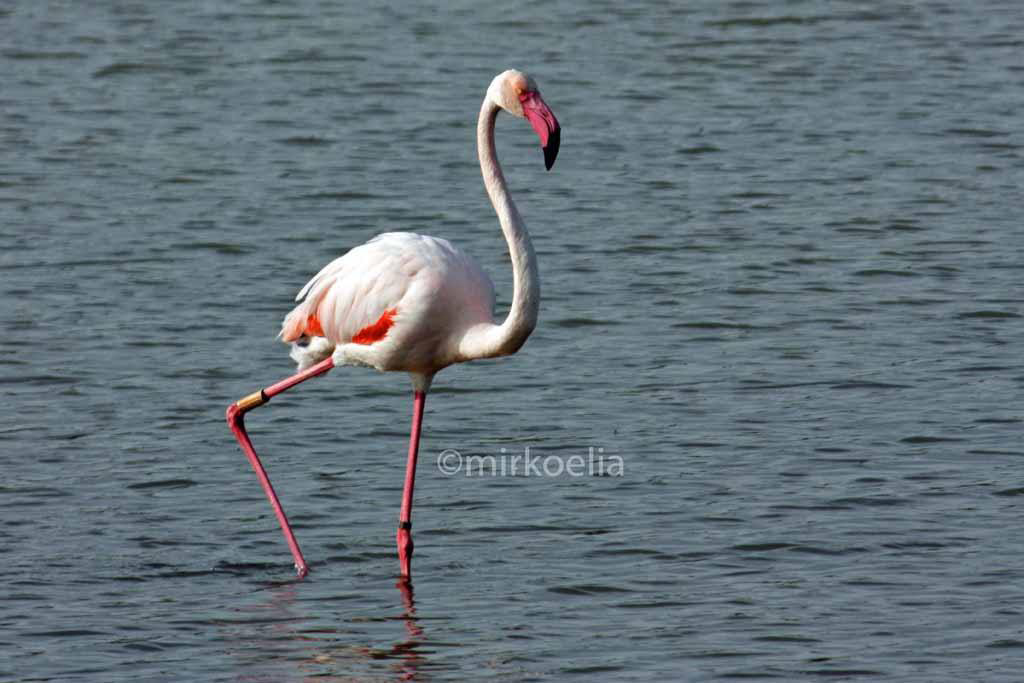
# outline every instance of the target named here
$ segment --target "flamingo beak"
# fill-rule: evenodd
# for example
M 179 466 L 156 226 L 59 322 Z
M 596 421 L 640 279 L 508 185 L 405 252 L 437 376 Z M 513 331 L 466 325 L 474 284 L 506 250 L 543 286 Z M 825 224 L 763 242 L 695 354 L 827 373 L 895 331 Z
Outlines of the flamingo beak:
M 536 91 L 526 91 L 519 95 L 524 114 L 539 137 L 544 153 L 546 170 L 550 170 L 553 166 L 558 153 L 560 142 L 560 126 L 552 111 Z

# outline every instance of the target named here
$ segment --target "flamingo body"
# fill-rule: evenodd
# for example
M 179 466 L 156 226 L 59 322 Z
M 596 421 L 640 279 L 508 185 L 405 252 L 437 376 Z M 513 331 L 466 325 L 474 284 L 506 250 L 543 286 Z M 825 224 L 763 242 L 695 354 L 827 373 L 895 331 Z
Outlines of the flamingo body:
M 428 377 L 460 359 L 459 344 L 469 330 L 478 325 L 495 324 L 492 313 L 495 300 L 493 283 L 479 265 L 445 239 L 404 232 L 383 233 L 328 264 L 303 287 L 297 298 L 300 302 L 284 320 L 280 337 L 293 345 L 293 354 L 302 370 L 330 354 L 337 365 L 367 365 L 382 371 L 404 371 Z

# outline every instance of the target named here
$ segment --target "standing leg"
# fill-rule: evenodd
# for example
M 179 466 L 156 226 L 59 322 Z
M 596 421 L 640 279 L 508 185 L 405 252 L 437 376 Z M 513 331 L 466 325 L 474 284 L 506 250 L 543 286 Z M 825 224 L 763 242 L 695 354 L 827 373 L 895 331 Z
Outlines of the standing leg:
M 414 409 L 402 503 L 397 534 L 397 543 L 402 579 L 407 580 L 411 579 L 411 559 L 414 547 L 411 535 L 411 512 L 419 442 L 426 394 L 422 391 L 414 391 Z
M 308 572 L 308 567 L 302 555 L 285 513 L 266 473 L 254 449 L 246 431 L 244 423 L 244 414 L 249 411 L 266 403 L 274 396 L 308 379 L 321 375 L 332 369 L 334 365 L 332 358 L 328 358 L 306 370 L 243 398 L 229 406 L 227 410 L 227 422 L 257 474 L 276 515 L 292 553 L 299 577 L 304 577 Z

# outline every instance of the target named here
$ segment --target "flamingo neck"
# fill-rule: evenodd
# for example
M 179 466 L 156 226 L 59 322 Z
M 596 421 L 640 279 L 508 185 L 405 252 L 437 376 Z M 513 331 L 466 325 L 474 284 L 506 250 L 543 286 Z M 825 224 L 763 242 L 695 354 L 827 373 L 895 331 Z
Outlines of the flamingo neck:
M 540 296 L 540 285 L 536 257 L 529 234 L 508 190 L 507 184 L 497 158 L 494 135 L 496 118 L 500 109 L 489 97 L 484 99 L 478 120 L 477 135 L 478 153 L 485 187 L 496 213 L 510 253 L 513 271 L 513 298 L 507 317 L 501 325 L 492 324 L 471 330 L 460 346 L 463 355 L 468 358 L 489 357 L 512 354 L 519 349 L 534 329 L 538 316 Z

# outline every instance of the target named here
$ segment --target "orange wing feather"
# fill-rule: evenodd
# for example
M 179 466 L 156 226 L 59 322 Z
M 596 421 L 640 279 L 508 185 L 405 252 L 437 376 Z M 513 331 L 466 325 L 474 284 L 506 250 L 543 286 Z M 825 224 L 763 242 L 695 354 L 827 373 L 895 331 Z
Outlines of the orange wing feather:
M 352 343 L 367 345 L 371 344 L 384 338 L 390 328 L 394 323 L 393 317 L 398 310 L 394 308 L 385 311 L 377 321 L 361 329 L 352 339 Z

